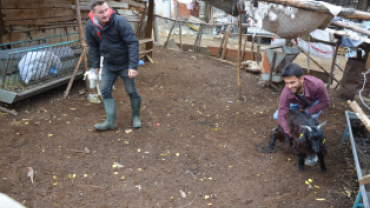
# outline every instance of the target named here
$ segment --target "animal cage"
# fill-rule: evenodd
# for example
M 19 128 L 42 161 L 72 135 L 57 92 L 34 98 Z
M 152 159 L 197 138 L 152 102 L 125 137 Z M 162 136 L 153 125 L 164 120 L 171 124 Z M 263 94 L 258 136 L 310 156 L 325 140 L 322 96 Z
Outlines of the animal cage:
M 61 35 L 51 36 L 44 38 L 0 44 L 0 102 L 4 102 L 10 104 L 67 83 L 71 77 L 74 69 L 79 59 L 81 52 L 81 47 L 78 33 L 73 33 Z M 84 73 L 83 64 L 80 64 L 76 79 L 82 78 Z

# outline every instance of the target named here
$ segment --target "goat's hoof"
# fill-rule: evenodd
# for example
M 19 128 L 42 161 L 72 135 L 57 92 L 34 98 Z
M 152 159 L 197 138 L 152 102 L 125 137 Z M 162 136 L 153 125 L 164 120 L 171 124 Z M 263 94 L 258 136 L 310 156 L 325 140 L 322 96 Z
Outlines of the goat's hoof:
M 322 170 L 322 173 L 326 174 L 327 173 L 327 169 L 325 168 L 320 169 Z
M 272 149 L 274 148 L 274 145 L 270 145 L 269 148 Z
M 298 166 L 298 168 L 300 171 L 304 171 L 304 166 Z

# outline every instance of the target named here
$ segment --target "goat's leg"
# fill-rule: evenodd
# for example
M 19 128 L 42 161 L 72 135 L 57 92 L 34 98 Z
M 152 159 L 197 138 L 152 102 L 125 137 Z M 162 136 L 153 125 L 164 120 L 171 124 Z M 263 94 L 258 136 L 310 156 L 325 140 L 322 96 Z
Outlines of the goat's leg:
M 275 147 L 275 143 L 277 138 L 276 135 L 277 137 L 277 133 L 273 133 L 271 137 L 270 145 L 269 148 L 272 149 Z
M 324 159 L 324 155 L 322 151 L 321 151 L 317 154 L 318 156 L 318 157 L 320 164 L 321 169 L 323 173 L 326 173 L 327 171 Z
M 307 154 L 303 153 L 298 155 L 299 157 L 298 168 L 300 171 L 304 171 L 304 160 L 306 156 L 306 155 Z

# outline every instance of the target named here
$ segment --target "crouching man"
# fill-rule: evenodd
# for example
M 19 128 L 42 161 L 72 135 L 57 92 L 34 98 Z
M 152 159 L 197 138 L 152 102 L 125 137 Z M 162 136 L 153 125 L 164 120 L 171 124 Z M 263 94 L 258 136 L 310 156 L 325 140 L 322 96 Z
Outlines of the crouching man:
M 139 44 L 136 36 L 129 22 L 123 17 L 119 15 L 111 8 L 107 4 L 104 0 L 92 0 L 90 4 L 91 10 L 89 14 L 90 18 L 86 25 L 86 38 L 89 45 L 93 68 L 96 75 L 102 70 L 100 91 L 102 95 L 106 114 L 106 122 L 94 125 L 95 129 L 103 131 L 117 128 L 116 119 L 116 101 L 112 96 L 112 88 L 119 75 L 122 78 L 127 92 L 131 101 L 132 111 L 133 127 L 137 128 L 142 126 L 139 116 L 141 103 L 141 98 L 136 89 L 134 77 L 138 75 L 139 48 Z M 100 70 L 100 58 L 101 54 L 104 58 L 104 67 Z
M 330 100 L 323 81 L 313 76 L 303 75 L 303 69 L 299 65 L 295 64 L 288 64 L 283 70 L 282 74 L 286 86 L 284 88 L 280 96 L 279 105 L 278 110 L 274 113 L 273 117 L 284 130 L 287 135 L 291 137 L 290 130 L 287 123 L 286 116 L 289 112 L 290 109 L 294 109 L 299 110 L 312 117 L 318 119 L 318 118 L 322 111 L 324 109 L 330 105 Z M 312 154 L 305 160 L 305 164 L 309 166 L 315 165 L 318 159 L 316 154 Z

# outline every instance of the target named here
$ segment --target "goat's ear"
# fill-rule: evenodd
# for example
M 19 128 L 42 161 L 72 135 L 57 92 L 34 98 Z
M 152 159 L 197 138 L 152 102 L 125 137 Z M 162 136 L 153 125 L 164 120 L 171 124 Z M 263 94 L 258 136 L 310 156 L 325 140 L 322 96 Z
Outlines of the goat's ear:
M 311 132 L 312 132 L 312 128 L 308 126 L 300 125 L 301 128 L 304 128 Z
M 327 121 L 324 122 L 318 125 L 317 129 L 319 129 L 324 126 L 327 122 Z

